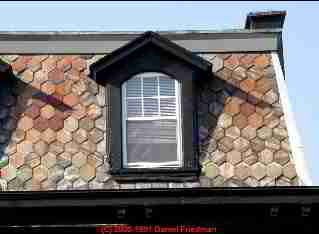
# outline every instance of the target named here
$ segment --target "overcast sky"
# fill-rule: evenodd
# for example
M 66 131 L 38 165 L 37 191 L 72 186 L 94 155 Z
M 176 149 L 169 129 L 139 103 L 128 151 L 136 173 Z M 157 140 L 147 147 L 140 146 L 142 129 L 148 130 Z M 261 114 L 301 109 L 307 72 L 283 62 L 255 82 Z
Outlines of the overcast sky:
M 305 149 L 305 155 L 313 185 L 319 185 L 319 157 L 318 153 L 319 111 L 319 82 L 319 78 L 316 70 L 319 66 L 318 62 L 319 50 L 318 41 L 319 3 L 315 2 L 183 2 L 74 2 L 0 2 L 1 12 L 0 31 L 96 31 L 100 30 L 107 31 L 122 31 L 171 30 L 206 30 L 243 28 L 247 12 L 253 11 L 276 10 L 286 10 L 288 14 L 284 26 L 283 36 L 286 78 L 290 100 L 298 127 Z

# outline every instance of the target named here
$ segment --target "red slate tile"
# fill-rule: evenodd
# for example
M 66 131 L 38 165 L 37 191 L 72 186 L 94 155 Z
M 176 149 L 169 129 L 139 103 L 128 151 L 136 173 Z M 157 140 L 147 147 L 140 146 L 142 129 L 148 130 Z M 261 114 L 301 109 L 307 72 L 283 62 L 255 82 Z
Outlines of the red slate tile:
M 49 123 L 48 120 L 40 116 L 39 118 L 38 116 L 38 118 L 34 120 L 33 124 L 33 128 L 34 128 L 39 131 L 42 132 L 48 128 L 49 127 Z
M 28 107 L 26 111 L 24 112 L 25 114 L 26 115 L 32 118 L 33 119 L 37 118 L 40 114 L 40 107 L 34 104 L 32 104 L 32 105 Z
M 236 54 L 234 54 L 232 55 L 224 61 L 224 66 L 232 70 L 233 70 L 240 64 L 239 61 L 240 56 Z
M 55 131 L 57 131 L 63 128 L 64 127 L 64 123 L 63 119 L 56 115 L 55 116 L 51 118 L 48 122 L 49 128 L 50 128 Z
M 60 82 L 64 80 L 64 75 L 63 71 L 57 68 L 53 69 L 52 71 L 50 71 L 48 75 L 48 79 L 56 83 Z
M 32 58 L 32 56 L 19 56 L 19 57 L 12 65 L 12 69 L 17 72 L 20 73 L 26 69 L 27 68 L 27 64 Z
M 57 107 L 55 115 L 59 118 L 63 120 L 69 117 L 72 113 L 72 109 L 60 109 L 60 111 Z
M 40 108 L 46 105 L 46 102 L 45 101 L 38 98 L 33 98 L 32 100 L 32 104 L 38 106 Z
M 258 56 L 255 60 L 255 65 L 258 67 L 264 68 L 269 65 L 269 58 L 265 55 L 260 55 L 262 56 Z
M 68 57 L 65 57 L 57 63 L 57 68 L 65 72 L 71 69 L 72 65 L 72 59 Z
M 254 113 L 256 109 L 255 107 L 256 106 L 250 103 L 246 102 L 242 104 L 240 108 L 241 109 L 241 113 L 245 116 L 247 117 Z
M 255 54 L 246 54 L 246 55 L 240 58 L 240 65 L 246 67 L 244 68 L 248 68 L 254 65 L 254 62 L 255 58 L 259 55 Z
M 86 61 L 84 59 L 78 58 L 72 61 L 72 67 L 79 71 L 83 71 L 86 67 Z
M 79 97 L 76 95 L 72 93 L 69 94 L 65 96 L 64 96 L 63 100 L 64 104 L 69 106 L 71 107 L 76 105 L 76 103 L 77 105 L 79 101 Z

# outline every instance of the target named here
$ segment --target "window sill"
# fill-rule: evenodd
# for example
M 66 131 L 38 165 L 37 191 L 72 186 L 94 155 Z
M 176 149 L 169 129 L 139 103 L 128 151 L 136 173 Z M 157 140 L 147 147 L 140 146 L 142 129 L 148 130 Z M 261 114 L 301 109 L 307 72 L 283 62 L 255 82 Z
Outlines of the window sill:
M 115 180 L 124 181 L 166 181 L 170 182 L 185 181 L 197 181 L 200 173 L 200 169 L 185 169 L 181 168 L 175 169 L 155 169 L 135 168 L 124 168 L 117 170 L 111 170 L 111 174 Z

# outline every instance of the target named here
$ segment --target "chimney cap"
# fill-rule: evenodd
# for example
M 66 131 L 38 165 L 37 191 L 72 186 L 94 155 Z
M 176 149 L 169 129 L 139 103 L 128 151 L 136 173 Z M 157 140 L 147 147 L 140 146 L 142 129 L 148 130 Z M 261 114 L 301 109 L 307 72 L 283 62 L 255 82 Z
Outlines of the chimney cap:
M 282 28 L 284 23 L 285 17 L 288 13 L 285 11 L 262 11 L 258 12 L 251 12 L 247 14 L 245 25 L 245 29 L 257 29 L 276 28 Z

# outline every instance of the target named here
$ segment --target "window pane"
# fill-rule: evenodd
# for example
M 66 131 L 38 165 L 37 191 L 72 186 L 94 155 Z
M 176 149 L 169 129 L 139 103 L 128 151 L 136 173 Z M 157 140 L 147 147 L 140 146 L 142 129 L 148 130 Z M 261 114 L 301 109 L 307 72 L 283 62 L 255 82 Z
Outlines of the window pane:
M 170 78 L 162 77 L 159 78 L 160 91 L 160 95 L 163 96 L 175 96 L 175 80 Z
M 154 116 L 158 116 L 158 99 L 156 98 L 144 98 L 144 116 L 149 117 Z
M 176 114 L 176 99 L 174 98 L 161 98 L 160 101 L 160 112 L 161 116 L 175 116 Z
M 139 162 L 163 162 L 178 161 L 177 151 L 176 128 L 177 124 L 176 120 L 157 120 L 133 121 L 129 120 L 127 123 L 127 157 L 128 163 Z
M 132 78 L 127 81 L 127 85 L 126 89 L 127 91 L 126 96 L 129 97 L 140 97 L 142 96 L 141 91 L 141 79 L 138 77 L 134 78 Z
M 151 77 L 147 78 L 144 78 L 143 81 L 143 95 L 144 97 L 157 96 L 158 94 L 158 85 L 157 78 L 155 77 Z
M 141 117 L 142 115 L 142 100 L 140 99 L 127 99 L 127 116 L 130 117 Z

